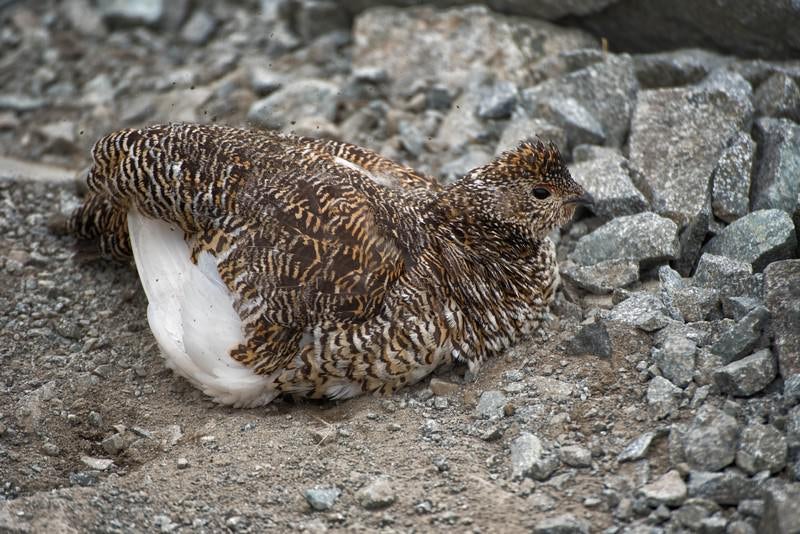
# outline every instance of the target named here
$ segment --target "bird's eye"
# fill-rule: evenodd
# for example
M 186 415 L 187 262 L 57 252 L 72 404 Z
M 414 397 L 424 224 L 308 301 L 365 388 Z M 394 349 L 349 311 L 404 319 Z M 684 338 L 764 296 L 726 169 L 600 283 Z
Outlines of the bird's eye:
M 533 195 L 536 199 L 541 200 L 548 198 L 551 194 L 549 190 L 545 188 L 539 187 L 533 189 Z

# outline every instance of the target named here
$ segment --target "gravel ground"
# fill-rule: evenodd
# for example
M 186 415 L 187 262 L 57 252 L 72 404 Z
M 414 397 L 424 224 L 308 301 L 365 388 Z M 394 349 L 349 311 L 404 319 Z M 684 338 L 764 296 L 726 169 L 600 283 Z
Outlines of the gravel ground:
M 633 55 L 607 53 L 597 38 L 579 29 L 473 7 L 374 8 L 343 17 L 340 4 L 355 12 L 358 2 L 160 3 L 74 1 L 0 4 L 0 81 L 0 532 L 443 531 L 568 533 L 599 532 L 800 532 L 800 378 L 800 265 L 797 242 L 800 202 L 800 62 L 743 59 L 698 49 Z M 219 407 L 165 368 L 146 322 L 146 301 L 132 265 L 112 263 L 62 233 L 63 219 L 80 200 L 89 147 L 97 137 L 114 129 L 170 120 L 200 121 L 274 128 L 355 142 L 444 179 L 452 179 L 534 132 L 560 145 L 576 178 L 596 196 L 598 206 L 555 235 L 564 283 L 545 328 L 469 377 L 462 367 L 449 368 L 392 397 L 365 397 L 339 403 L 280 399 L 264 409 L 241 410 Z

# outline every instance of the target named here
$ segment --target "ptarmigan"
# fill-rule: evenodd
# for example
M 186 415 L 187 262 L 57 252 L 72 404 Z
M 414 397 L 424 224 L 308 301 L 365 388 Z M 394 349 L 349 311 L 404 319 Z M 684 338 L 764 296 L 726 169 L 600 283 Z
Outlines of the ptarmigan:
M 570 219 L 577 203 L 591 201 L 582 187 L 573 181 L 556 147 L 539 141 L 525 142 L 447 187 L 364 148 L 344 143 L 210 125 L 172 124 L 119 131 L 99 140 L 93 150 L 94 164 L 88 175 L 89 195 L 70 221 L 71 230 L 81 238 L 99 238 L 103 250 L 116 257 L 133 257 L 148 300 L 148 321 L 168 365 L 220 403 L 242 406 L 264 405 L 281 393 L 341 399 L 367 392 L 389 393 L 421 379 L 445 361 L 466 362 L 474 373 L 485 358 L 508 347 L 519 336 L 536 328 L 559 282 L 553 245 L 546 233 Z

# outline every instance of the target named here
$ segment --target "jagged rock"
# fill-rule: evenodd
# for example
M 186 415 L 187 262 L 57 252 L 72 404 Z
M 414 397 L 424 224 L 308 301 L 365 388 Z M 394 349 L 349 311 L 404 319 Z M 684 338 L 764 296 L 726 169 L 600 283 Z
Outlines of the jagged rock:
M 668 311 L 663 302 L 658 296 L 645 292 L 640 292 L 632 295 L 632 296 L 615 306 L 608 317 L 609 321 L 621 323 L 636 327 L 648 332 L 654 331 L 664 327 L 671 321 L 668 315 Z
M 291 123 L 305 117 L 319 116 L 333 122 L 336 112 L 338 87 L 334 84 L 323 80 L 307 79 L 289 83 L 265 98 L 253 103 L 247 115 L 248 120 L 260 127 L 270 129 L 280 129 L 291 125 Z
M 688 494 L 692 497 L 700 497 L 708 499 L 722 505 L 737 505 L 741 500 L 757 498 L 759 494 L 757 483 L 749 478 L 733 471 L 727 471 L 719 473 L 713 472 L 691 471 L 688 486 Z
M 743 429 L 736 457 L 736 465 L 752 476 L 767 469 L 770 473 L 780 472 L 786 464 L 787 458 L 787 445 L 784 436 L 773 425 L 759 424 L 751 424 Z
M 569 262 L 561 268 L 561 274 L 580 288 L 595 294 L 609 294 L 616 288 L 623 288 L 639 280 L 639 268 L 637 262 L 625 259 L 616 259 L 599 262 L 593 265 L 583 266 L 573 264 Z
M 575 99 L 561 96 L 546 96 L 527 101 L 527 110 L 532 116 L 541 118 L 562 128 L 566 134 L 568 151 L 574 146 L 582 144 L 603 144 L 606 139 L 606 134 L 602 125 L 592 114 Z
M 506 80 L 522 86 L 528 82 L 532 65 L 546 53 L 596 46 L 591 36 L 579 30 L 566 29 L 538 20 L 506 17 L 492 12 L 483 5 L 438 10 L 427 6 L 408 9 L 381 7 L 368 10 L 356 18 L 353 31 L 355 47 L 353 51 L 353 68 L 380 66 L 392 74 L 392 86 L 398 90 L 404 90 L 418 80 L 434 79 L 450 89 L 461 88 L 475 72 L 491 70 L 498 80 Z
M 678 228 L 674 222 L 650 212 L 620 217 L 614 219 L 579 240 L 574 251 L 569 257 L 580 265 L 593 265 L 602 261 L 614 259 L 629 259 L 646 266 L 677 257 L 679 247 L 677 234 Z
M 638 54 L 633 56 L 636 75 L 642 88 L 648 89 L 681 86 L 693 84 L 700 82 L 710 73 L 731 60 L 708 50 L 692 48 L 663 52 L 658 52 L 647 54 Z
M 700 257 L 692 280 L 692 284 L 699 287 L 712 288 L 717 290 L 721 296 L 753 296 L 759 294 L 758 285 L 752 276 L 753 270 L 750 263 L 706 252 Z
M 489 151 L 479 146 L 469 146 L 464 154 L 448 162 L 440 168 L 440 173 L 446 182 L 454 181 L 462 177 L 473 169 L 489 162 L 493 156 Z
M 573 177 L 593 196 L 594 204 L 590 209 L 599 216 L 611 219 L 619 216 L 630 215 L 648 210 L 650 206 L 644 196 L 633 184 L 630 178 L 627 159 L 619 155 L 612 153 L 605 156 L 579 162 L 570 166 L 570 171 Z
M 800 532 L 800 495 L 800 484 L 794 483 L 768 485 L 764 492 L 764 510 L 759 527 L 759 532 L 770 533 L 793 533 Z
M 589 534 L 590 528 L 586 521 L 577 518 L 571 514 L 564 514 L 539 520 L 533 528 L 533 534 Z
M 721 391 L 737 396 L 749 396 L 759 392 L 772 382 L 776 375 L 776 365 L 774 357 L 769 349 L 764 349 L 720 368 L 714 372 L 714 380 Z
M 381 476 L 374 480 L 357 492 L 356 497 L 357 502 L 364 508 L 368 510 L 377 510 L 385 508 L 392 505 L 396 500 L 396 493 L 390 481 L 387 477 Z
M 678 402 L 681 396 L 682 390 L 663 377 L 657 376 L 650 381 L 646 396 L 649 408 L 651 413 L 654 418 L 659 419 L 663 418 L 677 411 L 678 406 Z
M 577 356 L 582 355 L 595 355 L 603 358 L 607 358 L 611 356 L 613 351 L 610 337 L 607 329 L 605 323 L 599 320 L 595 320 L 587 324 L 583 324 L 576 335 L 567 343 L 566 350 L 569 354 Z
M 732 319 L 736 321 L 739 321 L 749 313 L 760 305 L 761 305 L 761 301 L 755 298 L 745 296 L 743 297 L 723 297 L 721 300 L 724 316 Z
M 127 26 L 146 25 L 155 26 L 161 21 L 165 14 L 165 8 L 163 0 L 103 0 L 99 3 L 98 7 L 102 17 L 108 24 L 115 26 Z
M 719 317 L 719 292 L 715 289 L 706 288 L 694 286 L 679 287 L 670 292 L 670 297 L 685 322 L 694 322 L 708 320 Z
M 545 141 L 553 142 L 563 154 L 567 154 L 567 143 L 566 134 L 563 129 L 542 119 L 534 119 L 523 116 L 513 116 L 503 131 L 495 150 L 496 155 L 507 150 L 512 149 L 518 145 L 520 141 L 537 137 Z
M 729 225 L 706 245 L 703 252 L 724 256 L 749 263 L 753 266 L 754 272 L 761 272 L 769 263 L 793 257 L 797 250 L 797 242 L 794 225 L 791 218 L 786 212 L 776 209 L 766 209 L 752 212 Z
M 751 193 L 753 210 L 780 209 L 791 215 L 798 207 L 798 200 L 800 193 L 800 125 L 786 119 L 762 118 L 755 122 L 754 135 L 758 146 Z
M 661 372 L 662 376 L 677 386 L 685 387 L 691 382 L 694 375 L 695 364 L 696 344 L 692 341 L 684 337 L 676 335 L 670 335 L 662 342 L 661 347 L 654 347 L 650 356 Z
M 634 181 L 650 200 L 654 211 L 677 222 L 683 229 L 709 204 L 711 175 L 728 141 L 736 132 L 748 128 L 753 112 L 751 103 L 734 81 L 692 87 L 641 91 L 631 125 L 630 141 L 630 159 L 634 171 Z M 738 77 L 746 85 L 746 81 Z
M 591 451 L 583 447 L 576 445 L 567 445 L 569 446 L 564 446 L 559 449 L 559 457 L 564 464 L 574 467 L 587 467 L 591 466 Z
M 655 481 L 642 487 L 640 491 L 642 497 L 646 499 L 650 505 L 654 507 L 663 504 L 670 506 L 679 506 L 686 499 L 687 493 L 687 487 L 680 474 L 677 470 L 670 470 Z
M 621 146 L 627 134 L 638 88 L 638 83 L 635 76 L 632 58 L 624 55 L 617 56 L 609 55 L 605 61 L 596 63 L 558 78 L 548 80 L 522 91 L 522 103 L 527 110 L 534 110 L 539 103 L 551 98 L 573 99 L 599 121 L 605 134 L 606 143 L 612 146 Z
M 476 411 L 479 416 L 483 418 L 498 418 L 503 416 L 503 409 L 507 403 L 507 400 L 505 396 L 502 392 L 495 390 L 490 390 L 482 393 L 477 406 Z
M 528 477 L 541 481 L 547 480 L 553 472 L 558 466 L 558 460 L 553 455 L 546 451 L 539 438 L 529 432 L 524 432 L 512 442 L 511 447 L 512 478 L 517 479 Z
M 746 315 L 728 330 L 722 334 L 716 342 L 710 347 L 710 351 L 719 356 L 726 365 L 734 361 L 738 360 L 751 353 L 756 346 L 769 319 L 770 315 L 766 308 L 758 306 Z
M 773 263 L 766 268 L 764 273 L 765 283 L 765 304 L 772 316 L 769 329 L 777 356 L 781 375 L 785 378 L 800 372 L 800 260 L 786 260 Z
M 499 81 L 482 91 L 481 98 L 476 109 L 476 113 L 480 118 L 487 119 L 502 119 L 510 117 L 516 105 L 518 97 L 518 90 L 514 83 L 507 81 Z
M 722 153 L 713 172 L 712 208 L 715 216 L 724 221 L 730 223 L 748 213 L 750 201 L 749 196 L 753 164 L 756 148 L 756 144 L 748 134 L 739 131 Z
M 757 89 L 754 96 L 755 109 L 759 115 L 780 118 L 786 118 L 800 123 L 800 89 L 793 79 L 783 72 L 776 72 L 767 78 Z
M 735 457 L 739 427 L 735 418 L 709 405 L 704 405 L 692 421 L 683 439 L 683 450 L 687 461 L 692 469 L 704 471 L 717 471 L 733 463 Z

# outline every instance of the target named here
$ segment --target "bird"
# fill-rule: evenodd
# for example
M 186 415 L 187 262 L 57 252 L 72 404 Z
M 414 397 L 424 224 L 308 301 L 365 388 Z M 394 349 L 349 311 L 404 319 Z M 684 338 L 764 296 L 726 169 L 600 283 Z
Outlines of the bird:
M 368 393 L 388 395 L 427 376 L 442 363 L 464 364 L 475 374 L 486 360 L 540 326 L 560 282 L 554 246 L 547 234 L 571 220 L 578 205 L 591 203 L 591 197 L 571 176 L 557 146 L 533 136 L 448 185 L 370 150 L 340 141 L 302 137 L 280 132 L 204 124 L 171 123 L 116 131 L 101 138 L 92 149 L 93 163 L 86 177 L 89 192 L 69 220 L 68 229 L 81 240 L 96 240 L 105 256 L 134 262 L 148 302 L 147 320 L 167 365 L 220 404 L 242 407 L 264 406 L 282 395 L 320 399 L 345 399 Z

